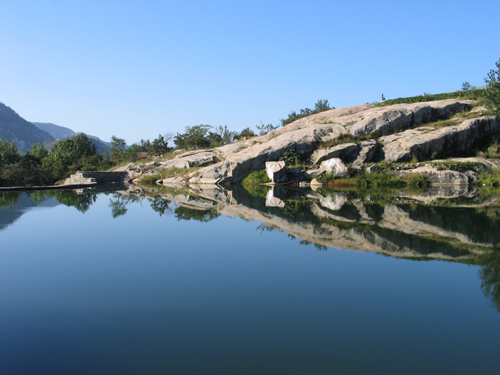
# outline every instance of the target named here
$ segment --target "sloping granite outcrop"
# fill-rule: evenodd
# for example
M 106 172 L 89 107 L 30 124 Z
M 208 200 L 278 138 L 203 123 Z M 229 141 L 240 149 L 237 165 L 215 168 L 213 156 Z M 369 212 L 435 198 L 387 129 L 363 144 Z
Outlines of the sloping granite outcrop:
M 332 157 L 337 157 L 346 162 L 353 162 L 360 164 L 372 161 L 379 147 L 378 143 L 374 140 L 368 140 L 358 143 L 349 142 L 326 150 L 317 150 L 318 145 L 322 142 L 327 142 L 335 139 L 342 135 L 350 134 L 354 136 L 388 133 L 394 132 L 432 121 L 447 118 L 458 112 L 471 109 L 474 102 L 470 100 L 459 100 L 452 99 L 443 101 L 409 104 L 401 104 L 388 107 L 379 107 L 375 108 L 369 105 L 349 107 L 331 110 L 300 119 L 284 127 L 271 132 L 263 136 L 253 138 L 214 149 L 217 157 L 224 160 L 217 163 L 210 165 L 190 174 L 187 179 L 188 184 L 215 184 L 238 183 L 251 172 L 259 169 L 263 169 L 266 161 L 276 161 L 286 152 L 292 150 L 308 155 L 312 155 L 312 161 L 317 163 Z
M 481 113 L 477 112 L 478 118 L 465 120 L 461 124 L 436 129 L 431 122 L 449 118 L 457 113 L 471 110 L 474 104 L 472 100 L 449 99 L 448 100 L 377 107 L 368 104 L 329 110 L 303 118 L 264 135 L 247 139 L 210 150 L 199 150 L 181 153 L 174 159 L 162 162 L 155 168 L 201 168 L 181 178 L 175 177 L 160 181 L 165 185 L 232 184 L 240 183 L 250 172 L 265 169 L 265 162 L 276 162 L 286 153 L 293 150 L 309 159 L 310 164 L 318 165 L 327 160 L 338 157 L 343 163 L 352 163 L 351 170 L 354 174 L 362 170 L 361 165 L 367 163 L 385 161 L 392 163 L 406 162 L 416 158 L 421 161 L 441 156 L 462 156 L 487 141 L 500 137 L 500 119 L 493 117 L 481 117 Z M 323 143 L 332 141 L 339 142 L 341 135 L 347 141 L 328 148 L 319 148 Z M 149 171 L 138 171 L 136 166 L 128 172 L 133 177 Z M 305 178 L 317 176 L 310 173 Z

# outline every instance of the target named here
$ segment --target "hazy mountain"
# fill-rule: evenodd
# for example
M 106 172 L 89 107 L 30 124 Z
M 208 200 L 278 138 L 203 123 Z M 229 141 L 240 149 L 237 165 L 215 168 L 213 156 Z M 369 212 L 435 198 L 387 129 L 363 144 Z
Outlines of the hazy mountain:
M 47 123 L 33 122 L 34 125 L 40 129 L 48 133 L 55 139 L 60 139 L 69 137 L 76 134 L 77 133 L 68 128 L 53 124 L 54 123 Z
M 76 132 L 69 128 L 61 126 L 51 123 L 45 123 L 33 122 L 34 125 L 50 134 L 56 141 L 47 142 L 43 145 L 50 149 L 59 141 L 67 138 L 75 136 L 83 132 Z M 97 147 L 99 153 L 109 153 L 108 149 L 111 145 L 111 142 L 106 142 L 95 136 L 89 135 L 87 135 Z
M 0 103 L 0 139 L 15 143 L 19 151 L 23 153 L 30 149 L 35 144 L 39 142 L 43 144 L 54 140 L 54 138 L 47 132 L 35 126 L 35 125 L 19 116 L 14 110 L 2 103 Z

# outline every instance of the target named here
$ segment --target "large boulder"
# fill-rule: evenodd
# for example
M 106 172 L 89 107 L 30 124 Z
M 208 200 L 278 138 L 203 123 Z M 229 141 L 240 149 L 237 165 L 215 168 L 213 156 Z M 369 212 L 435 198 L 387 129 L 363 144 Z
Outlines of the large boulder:
M 380 134 L 385 133 L 392 133 L 401 130 L 406 129 L 418 124 L 424 124 L 429 122 L 447 118 L 456 113 L 471 109 L 474 102 L 470 100 L 461 100 L 452 99 L 440 101 L 394 105 L 386 107 L 380 107 L 367 112 L 363 119 L 351 125 L 346 126 L 352 136 L 366 135 L 374 133 Z
M 359 153 L 360 147 L 355 143 L 343 143 L 329 148 L 323 149 L 319 149 L 314 151 L 311 156 L 311 163 L 315 165 L 320 163 L 325 160 L 333 158 L 339 158 L 342 160 L 347 162 L 351 155 Z
M 206 166 L 215 163 L 217 159 L 215 152 L 211 150 L 199 150 L 187 152 L 177 156 L 173 159 L 161 163 L 161 168 L 165 169 L 169 169 L 174 167 L 180 169 Z
M 279 161 L 275 162 L 265 162 L 267 176 L 268 176 L 270 180 L 274 183 L 282 183 L 287 181 L 288 180 L 286 167 L 284 161 Z
M 353 163 L 356 164 L 362 164 L 371 162 L 374 158 L 377 152 L 379 145 L 376 140 L 372 139 L 370 140 L 362 141 L 359 145 L 359 150 L 357 154 L 356 158 Z
M 380 137 L 379 141 L 382 145 L 382 152 L 386 161 L 391 162 L 400 162 L 409 161 L 415 158 L 422 160 L 429 160 L 433 154 L 439 154 L 443 153 L 460 155 L 472 151 L 475 147 L 488 140 L 500 137 L 500 122 L 497 118 L 491 117 L 480 117 L 482 118 L 466 120 L 459 125 L 436 129 L 434 127 L 428 126 L 409 130 L 396 134 Z

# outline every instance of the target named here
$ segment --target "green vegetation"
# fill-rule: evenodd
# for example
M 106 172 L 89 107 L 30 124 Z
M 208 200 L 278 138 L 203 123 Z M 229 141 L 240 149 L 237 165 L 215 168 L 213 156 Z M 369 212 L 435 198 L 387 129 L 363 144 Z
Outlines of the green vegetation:
M 288 116 L 288 118 L 280 120 L 281 126 L 284 126 L 297 120 L 301 118 L 332 109 L 335 109 L 335 107 L 331 107 L 328 100 L 318 100 L 315 104 L 315 108 L 316 109 L 312 110 L 308 108 L 302 109 L 298 112 L 292 111 Z
M 271 182 L 271 181 L 267 175 L 266 170 L 259 170 L 251 173 L 243 179 L 242 183 L 245 184 L 254 185 Z
M 253 184 L 244 184 L 243 187 L 248 193 L 255 197 L 262 198 L 266 199 L 267 194 L 271 187 Z
M 90 171 L 109 168 L 111 164 L 106 155 L 97 153 L 96 147 L 85 134 L 80 134 L 76 136 L 60 142 L 52 149 L 50 153 L 40 144 L 36 144 L 23 155 L 20 154 L 14 144 L 0 140 L 0 186 L 23 186 L 46 185 L 54 184 L 55 182 L 64 178 L 78 170 L 85 170 Z
M 407 178 L 403 179 L 396 177 L 389 170 L 380 169 L 382 170 L 375 170 L 370 173 L 364 171 L 357 175 L 352 177 L 342 178 L 337 177 L 332 173 L 326 173 L 321 176 L 320 180 L 330 186 L 353 186 L 364 189 L 377 188 L 402 188 L 406 187 L 419 188 L 424 188 L 428 186 L 428 180 L 426 177 L 419 174 L 412 174 Z
M 485 79 L 487 86 L 483 93 L 483 102 L 486 107 L 490 110 L 492 114 L 500 116 L 500 58 L 496 63 L 496 70 L 490 70 L 490 71 Z
M 386 100 L 383 102 L 375 104 L 375 107 L 379 107 L 405 103 L 417 103 L 422 102 L 442 100 L 449 99 L 454 99 L 456 98 L 461 99 L 480 100 L 483 96 L 486 90 L 480 89 L 472 89 L 474 90 L 460 91 L 450 93 L 434 94 L 436 95 L 427 94 L 411 97 L 399 98 L 388 100 Z
M 289 167 L 297 167 L 304 164 L 306 159 L 306 156 L 302 153 L 298 153 L 295 149 L 291 149 L 283 154 L 279 159 L 279 161 L 284 161 L 286 166 Z

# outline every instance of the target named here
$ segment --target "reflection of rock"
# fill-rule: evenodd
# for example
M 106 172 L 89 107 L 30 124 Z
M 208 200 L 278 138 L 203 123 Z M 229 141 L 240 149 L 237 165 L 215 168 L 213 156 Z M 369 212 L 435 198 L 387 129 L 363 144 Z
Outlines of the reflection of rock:
M 266 204 L 265 202 L 266 207 L 278 207 L 282 208 L 285 207 L 285 204 L 281 199 L 274 197 L 274 189 L 271 188 L 267 193 L 266 198 Z
M 339 210 L 341 209 L 343 205 L 347 202 L 347 197 L 345 194 L 337 193 L 332 196 L 328 196 L 323 198 L 320 202 L 322 206 L 334 211 Z
M 418 199 L 430 202 L 437 199 L 423 193 L 419 195 L 398 195 L 392 198 L 396 202 L 409 202 L 402 204 L 388 203 L 389 197 L 384 198 L 385 204 L 377 204 L 373 198 L 362 199 L 353 193 L 341 192 L 328 197 L 298 189 L 275 188 L 267 193 L 266 199 L 251 196 L 243 189 L 236 187 L 232 190 L 222 189 L 214 185 L 198 185 L 185 188 L 197 195 L 193 197 L 183 193 L 167 192 L 160 195 L 166 199 L 175 201 L 179 205 L 197 210 L 211 210 L 216 208 L 218 213 L 228 216 L 260 221 L 270 227 L 279 229 L 305 241 L 335 248 L 363 251 L 372 251 L 399 257 L 425 257 L 439 259 L 461 259 L 486 251 L 500 244 L 500 234 L 496 229 L 495 222 L 482 212 L 486 203 L 482 203 L 480 209 L 468 207 L 457 210 L 447 207 L 419 205 L 415 203 Z M 456 196 L 462 199 L 473 199 L 477 203 L 476 191 L 468 190 L 466 186 L 434 187 L 434 191 L 442 197 Z M 286 206 L 291 210 L 282 210 Z
M 176 188 L 183 188 L 185 184 L 185 181 L 183 177 L 179 176 L 177 177 L 170 177 L 162 180 L 162 185 L 167 187 Z

